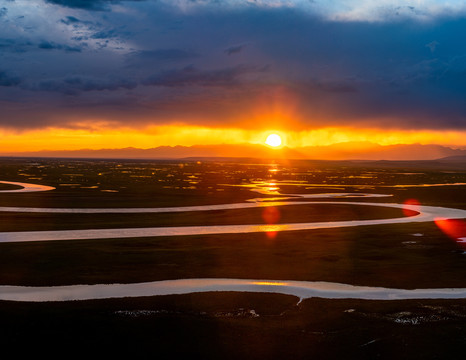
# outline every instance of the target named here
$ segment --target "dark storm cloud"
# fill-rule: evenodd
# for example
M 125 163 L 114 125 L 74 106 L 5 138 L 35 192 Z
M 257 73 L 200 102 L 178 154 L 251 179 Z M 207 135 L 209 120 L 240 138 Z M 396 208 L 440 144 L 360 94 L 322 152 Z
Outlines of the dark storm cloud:
M 240 77 L 247 74 L 264 72 L 268 70 L 268 66 L 260 67 L 245 65 L 237 65 L 237 66 L 213 70 L 202 70 L 198 69 L 193 66 L 187 66 L 181 69 L 173 69 L 151 76 L 142 83 L 145 85 L 171 87 L 198 86 L 217 86 L 224 87 L 236 84 L 240 81 Z
M 162 123 L 172 118 L 198 124 L 230 117 L 235 111 L 243 116 L 254 110 L 260 100 L 266 98 L 271 107 L 292 101 L 304 126 L 343 125 L 388 126 L 410 128 L 466 128 L 466 44 L 461 37 L 466 31 L 466 17 L 463 10 L 438 12 L 436 7 L 399 7 L 391 1 L 365 2 L 346 0 L 347 8 L 338 0 L 331 2 L 280 1 L 251 3 L 247 1 L 179 1 L 46 0 L 51 6 L 43 6 L 43 0 L 30 0 L 37 5 L 34 9 L 23 2 L 8 2 L 0 20 L 0 100 L 3 106 L 0 122 L 39 126 L 48 117 L 67 125 L 66 110 L 59 116 L 52 116 L 57 106 L 93 118 L 99 116 L 121 121 Z M 43 114 L 32 117 L 25 109 L 35 109 L 40 104 Z M 8 118 L 3 110 L 13 99 L 24 106 L 11 106 Z M 115 3 L 114 11 L 96 11 L 110 8 Z M 111 104 L 118 104 L 118 111 L 112 110 Z M 270 95 L 286 93 L 288 97 Z M 133 114 L 126 119 L 120 114 Z
M 41 81 L 36 85 L 31 86 L 30 90 L 40 91 L 57 92 L 66 95 L 77 95 L 83 92 L 96 91 L 116 91 L 122 89 L 127 89 L 125 90 L 133 89 L 137 86 L 136 82 L 125 79 L 103 79 L 87 78 L 79 76 L 71 76 L 64 79 L 56 80 L 45 80 Z
M 21 79 L 17 76 L 12 75 L 7 73 L 8 72 L 2 71 L 0 69 L 0 86 L 6 87 L 10 87 L 18 85 L 21 83 Z
M 73 16 L 67 16 L 66 18 L 59 20 L 64 24 L 69 25 L 73 25 L 81 23 L 82 21 L 77 18 Z
M 62 20 L 64 23 L 68 24 L 72 23 L 76 23 L 80 22 L 80 20 L 73 16 L 67 16 L 66 18 Z
M 109 4 L 121 3 L 122 1 L 131 2 L 146 1 L 144 0 L 46 0 L 46 2 L 71 8 L 77 8 L 91 10 L 105 10 Z
M 134 60 L 139 59 L 137 60 L 160 61 L 166 62 L 169 61 L 179 61 L 188 60 L 199 56 L 196 52 L 173 48 L 169 48 L 167 49 L 147 50 L 143 50 L 135 52 L 130 54 L 130 58 Z
M 45 41 L 46 40 L 39 42 L 38 46 L 40 49 L 51 50 L 62 50 L 70 52 L 81 52 L 81 48 L 75 46 L 71 46 L 63 44 L 58 44 L 53 42 Z
M 89 38 L 96 39 L 104 39 L 113 38 L 118 36 L 118 33 L 116 29 L 112 29 L 108 30 L 103 30 L 95 33 Z
M 27 41 L 20 40 L 14 39 L 6 39 L 0 38 L 0 51 L 4 53 L 8 52 L 15 53 L 22 53 L 34 46 L 31 42 Z
M 125 60 L 127 69 L 133 69 L 150 68 L 152 69 L 168 65 L 172 66 L 179 63 L 184 63 L 200 57 L 198 53 L 190 50 L 171 48 L 166 48 L 168 49 L 142 50 L 134 51 L 127 55 Z

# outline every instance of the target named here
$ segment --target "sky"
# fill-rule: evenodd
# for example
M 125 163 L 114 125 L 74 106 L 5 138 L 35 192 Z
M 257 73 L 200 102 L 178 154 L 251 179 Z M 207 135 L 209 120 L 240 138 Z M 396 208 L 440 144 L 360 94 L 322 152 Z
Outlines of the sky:
M 403 143 L 439 144 L 466 148 L 466 1 L 415 0 L 411 1 L 393 0 L 120 0 L 0 0 L 0 152 L 58 149 L 150 147 L 226 143 L 263 143 L 268 133 L 276 132 L 282 135 L 287 146 L 293 147 L 329 144 L 348 141 L 370 141 L 384 145 Z

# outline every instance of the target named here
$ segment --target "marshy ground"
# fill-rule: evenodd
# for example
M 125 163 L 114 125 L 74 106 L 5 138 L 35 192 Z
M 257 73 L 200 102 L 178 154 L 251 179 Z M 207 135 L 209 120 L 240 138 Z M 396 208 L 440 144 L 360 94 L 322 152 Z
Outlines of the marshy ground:
M 297 305 L 297 298 L 283 295 L 232 293 L 208 293 L 185 295 L 36 304 L 0 301 L 1 332 L 0 341 L 5 350 L 14 348 L 16 353 L 46 353 L 58 358 L 57 344 L 73 349 L 71 356 L 83 356 L 91 351 L 106 355 L 125 355 L 139 358 L 185 356 L 200 358 L 298 359 L 303 358 L 407 358 L 412 359 L 459 358 L 466 341 L 466 300 L 420 300 L 386 301 L 307 299 Z M 433 223 L 399 224 L 289 232 L 280 232 L 271 237 L 264 233 L 143 238 L 11 243 L 0 244 L 0 284 L 45 286 L 73 284 L 126 283 L 185 278 L 245 278 L 320 281 L 411 289 L 418 288 L 466 287 L 466 258 L 462 245 Z M 424 205 L 466 209 L 466 193 L 462 185 L 412 187 L 403 185 L 455 183 L 466 183 L 466 172 L 423 169 L 344 167 L 327 164 L 253 164 L 181 162 L 163 162 L 5 159 L 0 162 L 1 180 L 37 183 L 57 187 L 54 191 L 35 193 L 0 193 L 0 206 L 57 207 L 154 207 L 236 203 L 256 197 L 270 197 L 276 187 L 282 193 L 362 192 L 390 194 L 394 196 L 373 201 L 402 203 L 414 199 Z M 261 208 L 190 213 L 162 214 L 66 214 L 2 213 L 1 231 L 12 231 L 263 223 L 267 221 Z M 320 204 L 280 207 L 278 222 L 305 222 L 389 218 L 402 216 L 402 210 L 376 207 Z M 0 189 L 15 189 L 12 185 L 0 184 Z

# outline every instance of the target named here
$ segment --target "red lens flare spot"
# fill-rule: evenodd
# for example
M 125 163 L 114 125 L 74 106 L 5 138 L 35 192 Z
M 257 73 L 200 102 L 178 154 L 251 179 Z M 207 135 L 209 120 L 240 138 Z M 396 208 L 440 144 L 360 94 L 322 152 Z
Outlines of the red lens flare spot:
M 418 200 L 414 199 L 409 199 L 405 200 L 403 204 L 404 204 L 403 211 L 404 216 L 412 216 L 416 215 L 419 211 L 420 203 Z
M 268 225 L 273 225 L 278 223 L 281 217 L 281 215 L 280 211 L 277 207 L 271 206 L 269 207 L 265 207 L 262 212 L 262 218 L 264 222 Z M 278 231 L 274 230 L 268 230 L 270 231 L 266 231 L 266 235 L 269 240 L 271 240 L 275 239 L 278 233 Z
M 265 223 L 269 225 L 275 224 L 279 221 L 281 216 L 280 211 L 278 208 L 272 206 L 270 207 L 265 207 L 262 213 L 262 217 Z
M 437 218 L 439 219 L 435 219 L 435 222 L 438 227 L 446 234 L 451 237 L 457 239 L 466 237 L 466 222 L 462 220 L 454 219 L 443 219 Z

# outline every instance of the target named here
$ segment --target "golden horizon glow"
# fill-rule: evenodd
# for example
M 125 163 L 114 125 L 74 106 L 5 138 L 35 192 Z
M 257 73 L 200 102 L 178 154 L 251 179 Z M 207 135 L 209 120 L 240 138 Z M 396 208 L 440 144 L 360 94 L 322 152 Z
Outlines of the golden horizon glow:
M 0 155 L 17 152 L 42 151 L 67 151 L 87 149 L 119 149 L 129 147 L 145 149 L 163 146 L 180 146 L 235 144 L 264 144 L 264 139 L 271 134 L 270 130 L 262 130 L 234 128 L 222 128 L 191 126 L 180 124 L 147 127 L 138 129 L 125 127 L 113 127 L 107 124 L 97 125 L 94 121 L 94 127 L 86 128 L 85 124 L 80 124 L 75 128 L 53 128 L 16 132 L 0 129 Z M 329 127 L 302 131 L 287 131 L 283 129 L 273 131 L 281 138 L 283 144 L 290 148 L 297 148 L 311 146 L 326 146 L 334 144 L 349 142 L 360 142 L 360 144 L 351 144 L 352 148 L 360 146 L 363 150 L 366 142 L 379 145 L 416 144 L 435 144 L 460 148 L 466 148 L 466 131 L 450 131 L 428 130 L 411 131 L 395 130 L 334 127 Z
M 269 135 L 268 136 L 265 142 L 268 145 L 272 147 L 278 147 L 282 144 L 282 140 L 280 136 L 277 134 L 274 133 Z

